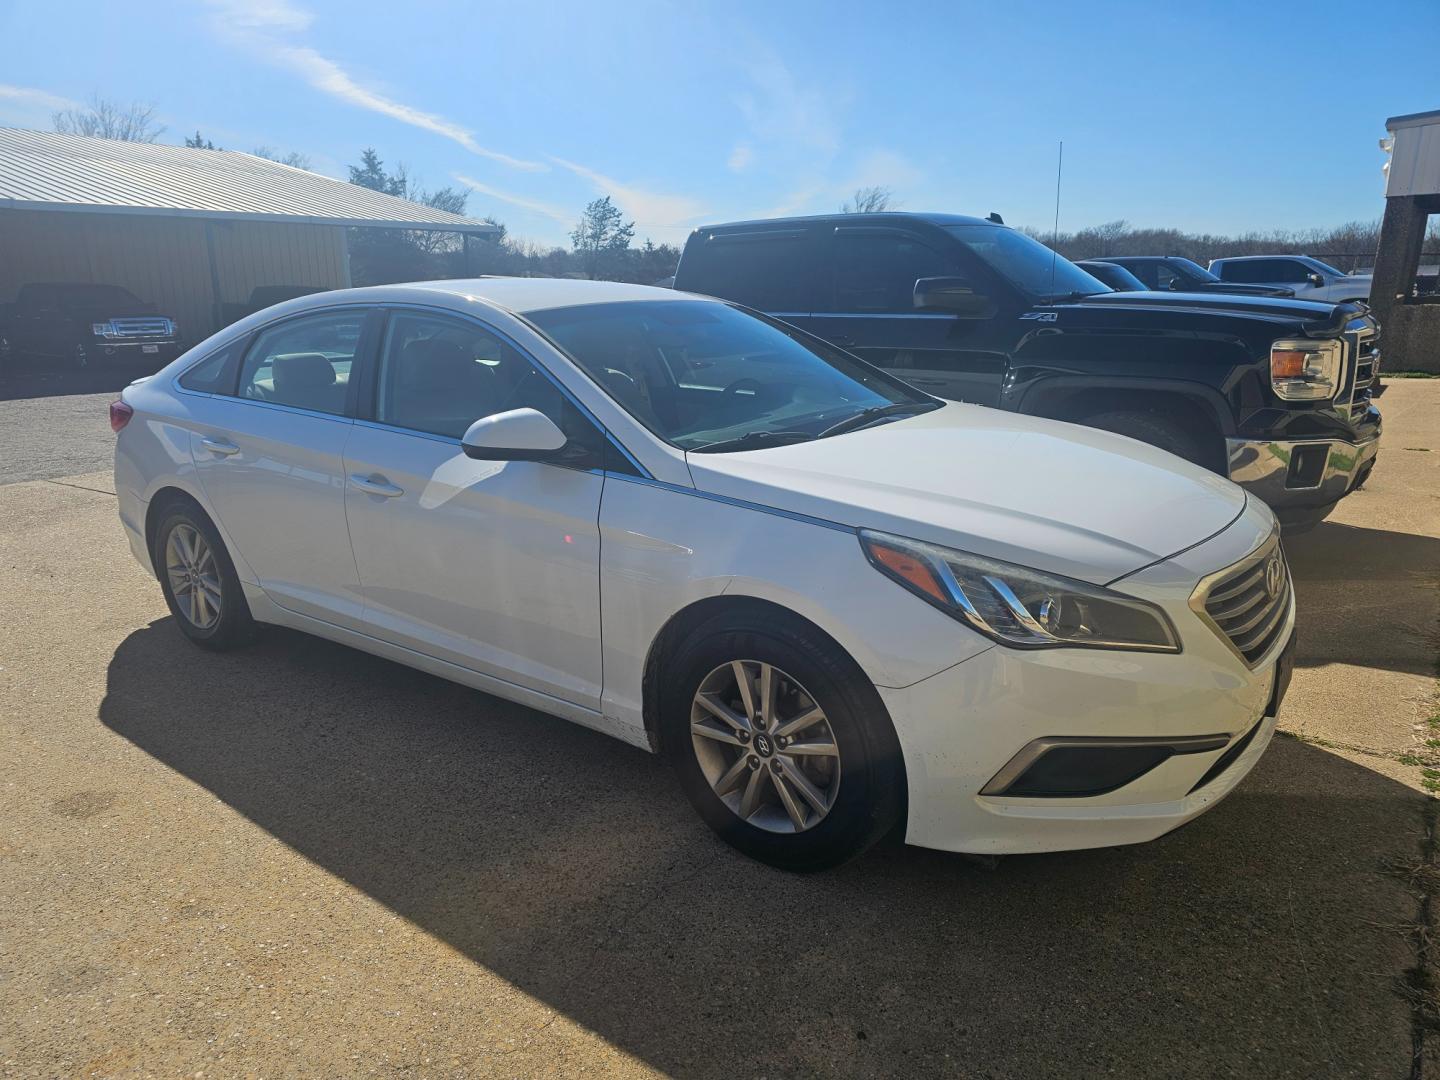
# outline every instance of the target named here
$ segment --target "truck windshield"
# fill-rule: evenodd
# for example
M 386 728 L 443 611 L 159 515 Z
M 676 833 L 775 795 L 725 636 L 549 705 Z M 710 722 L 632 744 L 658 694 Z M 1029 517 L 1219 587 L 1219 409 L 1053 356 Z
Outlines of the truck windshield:
M 1217 276 L 1191 260 L 1180 257 L 1172 257 L 1167 261 L 1172 265 L 1177 265 L 1182 270 L 1200 280 L 1209 283 L 1218 283 L 1222 280 Z
M 118 286 L 98 284 L 78 284 L 60 286 L 57 292 L 62 306 L 79 308 L 118 307 L 133 307 L 142 304 L 140 300 L 127 290 Z
M 666 441 L 685 450 L 718 452 L 805 441 L 902 414 L 939 408 L 939 402 L 851 356 L 784 325 L 715 301 L 675 300 L 604 303 L 529 312 L 527 318 L 637 420 Z
M 993 269 L 1030 297 L 1040 301 L 1098 294 L 1113 291 L 1099 280 L 1022 232 L 1004 226 L 988 225 L 956 225 L 947 227 L 949 232 Z

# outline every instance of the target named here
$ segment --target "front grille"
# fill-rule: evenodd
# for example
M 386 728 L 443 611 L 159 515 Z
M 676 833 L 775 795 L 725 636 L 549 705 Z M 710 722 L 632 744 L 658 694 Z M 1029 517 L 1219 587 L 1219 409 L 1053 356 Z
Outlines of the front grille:
M 1352 336 L 1347 334 L 1347 349 L 1350 353 L 1353 376 L 1339 396 L 1351 419 L 1358 420 L 1366 413 L 1371 402 L 1371 387 L 1380 369 L 1380 352 L 1378 344 L 1378 331 L 1372 327 Z
M 1292 593 L 1292 583 L 1277 533 L 1258 550 L 1239 563 L 1202 582 L 1191 604 L 1251 667 L 1255 666 L 1268 652 L 1284 631 Z M 1272 557 L 1279 571 L 1271 569 Z
M 130 318 L 118 318 L 111 320 L 115 337 L 168 336 L 172 331 L 170 321 L 163 317 L 132 317 Z

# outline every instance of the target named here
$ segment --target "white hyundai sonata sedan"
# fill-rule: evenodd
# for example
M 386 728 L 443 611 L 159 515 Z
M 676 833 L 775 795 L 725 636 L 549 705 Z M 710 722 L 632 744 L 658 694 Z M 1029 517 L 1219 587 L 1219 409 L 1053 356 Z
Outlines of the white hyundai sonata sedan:
M 1272 513 L 1229 482 L 1149 446 L 1097 430 L 934 399 L 802 332 L 719 301 L 622 284 L 498 278 L 373 288 L 307 296 L 247 317 L 126 391 L 112 407 L 120 515 L 136 557 L 156 574 L 178 628 L 200 646 L 233 648 L 266 623 L 310 632 L 581 723 L 669 757 L 700 816 L 739 850 L 782 868 L 819 869 L 855 855 L 900 825 L 910 844 L 987 855 L 1145 842 L 1193 818 L 1230 792 L 1264 753 L 1288 679 L 1295 607 Z

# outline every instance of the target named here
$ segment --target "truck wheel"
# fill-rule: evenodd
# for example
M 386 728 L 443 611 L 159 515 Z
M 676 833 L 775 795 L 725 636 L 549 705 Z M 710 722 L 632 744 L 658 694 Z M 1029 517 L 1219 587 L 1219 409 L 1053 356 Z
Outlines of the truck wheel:
M 1195 436 L 1164 413 L 1141 411 L 1116 411 L 1088 417 L 1081 422 L 1086 425 L 1136 439 L 1171 453 L 1201 467 L 1210 468 L 1204 448 Z

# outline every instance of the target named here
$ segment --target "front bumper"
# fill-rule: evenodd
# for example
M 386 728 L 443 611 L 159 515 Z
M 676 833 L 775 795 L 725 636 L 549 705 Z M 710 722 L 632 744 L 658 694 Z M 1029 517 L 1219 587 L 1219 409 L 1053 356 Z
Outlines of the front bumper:
M 1355 442 L 1337 439 L 1276 440 L 1227 439 L 1229 477 L 1271 507 L 1286 528 L 1310 526 L 1323 518 L 1339 501 L 1368 477 L 1379 451 L 1380 435 L 1377 423 L 1374 435 Z
M 178 357 L 184 350 L 180 342 L 172 340 L 150 341 L 141 340 L 131 341 L 98 338 L 92 341 L 81 344 L 80 348 L 87 364 L 154 364 L 156 370 Z
M 1294 595 L 1286 603 L 1283 632 L 1251 668 L 1187 602 L 1200 581 L 1217 568 L 1237 564 L 1272 536 L 1273 516 L 1253 505 L 1229 531 L 1138 573 L 1113 587 L 1163 605 L 1181 635 L 1183 650 L 1179 655 L 1072 649 L 1021 651 L 998 646 L 904 689 L 881 689 L 904 753 L 909 799 L 906 841 L 920 846 L 976 854 L 1028 853 L 1112 846 L 1152 840 L 1195 818 L 1230 793 L 1258 761 L 1270 741 L 1288 673 L 1288 654 L 1294 635 Z M 1097 784 L 1093 794 L 1038 796 L 1012 785 L 1040 746 L 1169 747 L 1174 751 L 1117 785 Z

